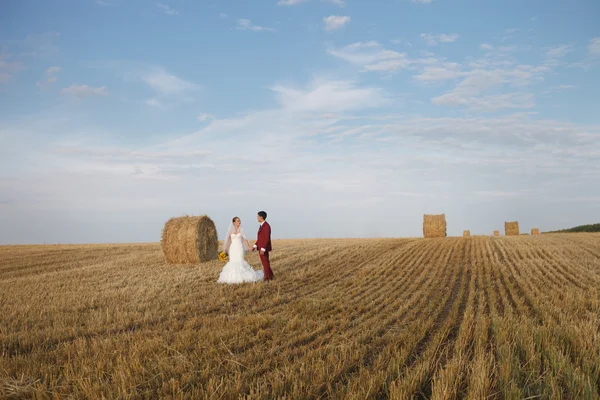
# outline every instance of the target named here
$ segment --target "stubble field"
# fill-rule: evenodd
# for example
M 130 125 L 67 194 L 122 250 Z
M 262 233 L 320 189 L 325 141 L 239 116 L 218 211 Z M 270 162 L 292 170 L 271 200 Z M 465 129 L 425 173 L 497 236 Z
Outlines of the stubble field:
M 599 398 L 600 390 L 600 234 L 551 234 L 539 236 L 449 238 L 274 241 L 271 265 L 277 278 L 274 282 L 225 287 L 215 283 L 223 263 L 216 261 L 204 265 L 166 266 L 158 244 L 59 246 L 0 246 L 0 398 L 293 398 L 476 398 Z M 261 267 L 257 255 L 247 256 L 254 268 Z

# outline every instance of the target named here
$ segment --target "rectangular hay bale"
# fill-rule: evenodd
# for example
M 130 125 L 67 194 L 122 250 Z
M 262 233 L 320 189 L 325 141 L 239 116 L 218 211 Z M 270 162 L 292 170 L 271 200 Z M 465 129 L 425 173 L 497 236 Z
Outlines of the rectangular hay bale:
M 445 237 L 447 236 L 446 227 L 446 223 L 445 214 L 434 215 L 430 215 L 424 214 L 423 227 L 423 234 L 425 238 L 432 238 Z
M 512 236 L 519 235 L 519 228 L 518 221 L 515 221 L 511 222 L 505 222 L 505 235 L 508 236 Z
M 531 235 L 539 235 L 540 233 L 539 229 L 537 228 L 532 228 L 531 231 Z
M 470 230 L 464 230 L 463 233 L 463 237 L 467 237 L 470 236 Z
M 493 236 L 497 237 L 500 236 L 500 232 L 498 230 L 494 230 L 493 232 Z

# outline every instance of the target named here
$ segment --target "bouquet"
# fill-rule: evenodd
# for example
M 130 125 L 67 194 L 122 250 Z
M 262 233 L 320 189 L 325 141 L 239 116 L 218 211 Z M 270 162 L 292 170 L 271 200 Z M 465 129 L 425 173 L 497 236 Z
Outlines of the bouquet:
M 229 259 L 228 258 L 227 253 L 226 254 L 223 250 L 222 252 L 220 252 L 218 257 L 220 261 L 225 262 Z

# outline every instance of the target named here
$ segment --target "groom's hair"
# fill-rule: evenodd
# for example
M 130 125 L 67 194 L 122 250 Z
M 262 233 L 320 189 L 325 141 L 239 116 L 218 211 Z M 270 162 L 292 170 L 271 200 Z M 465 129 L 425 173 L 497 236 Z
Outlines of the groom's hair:
M 267 219 L 267 213 L 264 211 L 259 211 L 258 214 L 260 216 L 265 220 Z

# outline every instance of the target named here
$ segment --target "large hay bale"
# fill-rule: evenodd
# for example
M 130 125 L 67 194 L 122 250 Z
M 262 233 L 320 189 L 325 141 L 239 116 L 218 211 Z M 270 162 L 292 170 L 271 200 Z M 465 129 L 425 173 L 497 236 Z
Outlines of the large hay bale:
M 463 232 L 463 236 L 466 237 L 470 236 L 470 230 L 464 230 Z
M 540 233 L 539 229 L 537 228 L 532 228 L 531 231 L 531 235 L 539 235 Z
M 519 228 L 518 221 L 513 221 L 515 222 L 505 222 L 505 234 L 506 236 L 519 235 Z
M 446 228 L 446 223 L 445 214 L 435 215 L 430 215 L 424 214 L 423 230 L 423 234 L 425 238 L 447 237 Z
M 217 231 L 214 222 L 206 215 L 200 216 L 187 216 L 172 218 L 168 220 L 163 229 L 161 241 L 161 246 L 167 263 L 172 264 L 192 264 L 214 260 L 218 258 L 218 240 Z
M 493 236 L 497 237 L 500 236 L 500 232 L 498 230 L 494 230 L 493 232 Z

